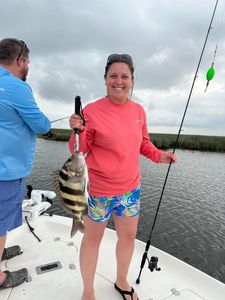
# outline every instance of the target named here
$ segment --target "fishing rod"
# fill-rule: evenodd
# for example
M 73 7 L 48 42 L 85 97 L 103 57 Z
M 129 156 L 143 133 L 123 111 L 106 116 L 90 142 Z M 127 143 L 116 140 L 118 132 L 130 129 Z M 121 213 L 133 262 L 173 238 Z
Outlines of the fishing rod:
M 76 96 L 75 99 L 75 113 L 81 115 L 82 121 L 83 119 L 83 124 L 85 123 L 84 118 L 82 112 L 81 113 L 82 107 L 81 100 L 80 96 Z M 51 121 L 50 122 L 50 123 L 54 123 L 68 118 L 71 116 L 67 116 L 62 118 L 61 118 Z M 42 134 L 47 136 L 49 137 L 53 136 L 52 135 L 51 129 L 50 132 L 49 130 L 46 134 Z M 76 134 L 79 135 L 79 129 L 76 129 Z M 78 137 L 77 140 L 78 142 Z
M 148 254 L 149 248 L 150 248 L 152 235 L 155 225 L 159 210 L 163 196 L 166 185 L 170 170 L 172 162 L 172 160 L 171 160 L 169 165 L 161 193 L 159 201 L 155 215 L 152 227 L 149 236 L 149 238 L 146 244 L 145 250 L 143 254 L 138 277 L 135 282 L 139 285 L 142 272 L 147 259 L 148 263 L 148 267 L 150 271 L 154 271 L 155 270 L 160 271 L 160 269 L 157 264 L 158 264 L 158 258 L 153 256 L 149 260 Z M 180 126 L 175 143 L 174 150 L 173 148 L 173 152 L 174 154 L 177 147 L 180 134 L 189 104 L 194 86 L 197 76 L 198 72 L 202 59 L 205 49 L 209 34 L 211 29 L 212 29 L 212 25 L 214 18 L 214 17 L 218 3 L 218 0 L 217 0 L 215 5 L 206 36 L 201 53 L 193 80 L 188 98 L 184 112 L 181 122 Z
M 51 130 L 51 129 L 46 133 L 41 135 L 48 137 L 48 138 L 52 138 L 54 134 Z M 67 116 L 67 117 L 60 118 L 52 121 L 49 122 L 52 123 L 66 119 L 70 117 L 71 116 Z
M 66 119 L 70 117 L 71 116 L 66 116 L 68 117 L 65 117 L 51 121 L 50 123 L 52 123 Z

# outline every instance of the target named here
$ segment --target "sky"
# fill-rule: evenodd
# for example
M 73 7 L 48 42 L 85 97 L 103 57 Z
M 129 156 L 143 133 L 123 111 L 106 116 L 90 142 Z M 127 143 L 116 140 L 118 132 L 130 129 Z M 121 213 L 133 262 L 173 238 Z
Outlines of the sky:
M 69 116 L 74 110 L 74 99 L 76 95 L 81 96 L 83 106 L 106 95 L 104 79 L 104 69 L 108 55 L 115 53 L 128 53 L 133 57 L 135 68 L 135 81 L 132 99 L 142 104 L 146 112 L 149 132 L 156 133 L 178 133 L 193 81 L 214 8 L 217 0 L 129 0 L 19 0 L 1 1 L 0 23 L 0 39 L 10 37 L 18 38 L 26 42 L 30 50 L 30 69 L 27 81 L 31 86 L 38 105 L 51 121 Z M 182 134 L 210 135 L 225 136 L 225 0 L 219 0 L 215 16 L 193 89 L 189 104 L 182 128 Z M 212 64 L 216 46 L 217 51 L 214 63 L 215 74 L 205 93 L 206 79 L 206 73 Z M 52 123 L 53 127 L 62 128 L 69 128 L 68 119 Z

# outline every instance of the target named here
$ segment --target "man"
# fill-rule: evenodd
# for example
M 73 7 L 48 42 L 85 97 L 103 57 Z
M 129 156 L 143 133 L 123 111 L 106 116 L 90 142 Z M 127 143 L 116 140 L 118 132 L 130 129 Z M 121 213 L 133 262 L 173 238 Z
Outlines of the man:
M 49 119 L 40 111 L 36 103 L 30 86 L 25 82 L 29 69 L 29 50 L 26 44 L 22 41 L 11 38 L 0 40 L 0 260 L 8 259 L 21 253 L 20 246 L 5 247 L 7 232 L 21 225 L 22 223 L 22 203 L 25 193 L 25 177 L 30 174 L 35 150 L 36 134 L 42 134 L 47 132 L 51 127 Z M 17 286 L 27 279 L 28 272 L 26 267 L 17 271 L 11 272 L 7 270 L 3 272 L 0 268 L 0 289 L 9 288 Z

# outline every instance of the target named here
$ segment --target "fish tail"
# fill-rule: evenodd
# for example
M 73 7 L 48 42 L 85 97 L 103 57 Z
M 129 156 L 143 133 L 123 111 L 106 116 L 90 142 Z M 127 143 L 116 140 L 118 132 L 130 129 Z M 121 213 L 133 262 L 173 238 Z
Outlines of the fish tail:
M 83 223 L 81 219 L 78 219 L 74 217 L 73 220 L 73 222 L 71 230 L 71 238 L 78 232 L 76 231 L 81 231 L 79 232 L 83 233 L 85 228 Z

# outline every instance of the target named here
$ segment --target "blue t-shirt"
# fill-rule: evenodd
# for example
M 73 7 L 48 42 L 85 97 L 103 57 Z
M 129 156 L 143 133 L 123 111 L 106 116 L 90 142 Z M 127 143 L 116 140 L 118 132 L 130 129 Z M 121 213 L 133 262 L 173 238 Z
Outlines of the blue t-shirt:
M 30 175 L 35 152 L 36 134 L 46 133 L 50 129 L 51 124 L 48 118 L 41 112 L 36 103 L 30 86 L 25 82 L 16 77 L 6 69 L 0 66 L 0 180 L 12 180 L 24 177 Z

